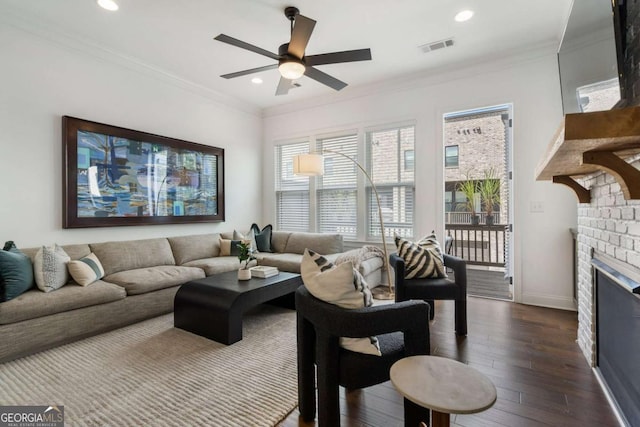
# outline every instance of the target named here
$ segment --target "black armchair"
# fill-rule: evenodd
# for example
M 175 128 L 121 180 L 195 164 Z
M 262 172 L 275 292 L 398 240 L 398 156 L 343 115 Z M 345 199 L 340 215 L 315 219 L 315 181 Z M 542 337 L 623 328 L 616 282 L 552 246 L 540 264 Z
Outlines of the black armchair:
M 395 254 L 390 254 L 390 264 L 395 270 L 395 298 L 397 302 L 415 299 L 420 299 L 428 302 L 431 308 L 430 315 L 432 320 L 435 315 L 434 300 L 455 300 L 455 328 L 457 335 L 463 336 L 467 335 L 467 278 L 466 263 L 463 259 L 443 253 L 445 267 L 450 268 L 454 274 L 454 280 L 443 278 L 405 279 L 405 264 L 403 258 Z
M 299 410 L 302 418 L 309 422 L 315 418 L 316 404 L 316 370 L 317 366 L 318 426 L 340 426 L 339 395 L 339 385 L 349 389 L 359 389 L 389 380 L 389 372 L 391 365 L 401 358 L 412 355 L 430 354 L 429 333 L 429 305 L 421 301 L 413 301 L 355 309 L 345 309 L 322 301 L 311 295 L 305 287 L 301 285 L 296 292 L 298 381 Z M 378 336 L 382 357 L 352 352 L 339 347 L 339 337 L 364 337 Z M 425 411 L 405 399 L 405 419 L 426 419 Z

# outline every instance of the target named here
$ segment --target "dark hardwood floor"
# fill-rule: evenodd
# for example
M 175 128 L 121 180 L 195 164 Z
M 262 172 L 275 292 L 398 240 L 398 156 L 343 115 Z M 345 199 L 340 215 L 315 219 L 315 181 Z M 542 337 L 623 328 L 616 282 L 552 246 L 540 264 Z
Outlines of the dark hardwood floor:
M 460 427 L 487 426 L 525 427 L 530 426 L 618 426 L 617 421 L 590 367 L 576 343 L 577 313 L 530 306 L 501 301 L 469 297 L 468 306 L 468 337 L 456 338 L 453 323 L 453 303 L 449 301 L 436 301 L 436 317 L 431 326 L 431 354 L 455 359 L 468 364 L 488 376 L 497 388 L 498 398 L 494 406 L 485 412 L 471 415 L 451 415 L 451 425 Z M 389 382 L 365 389 L 347 392 L 341 388 L 341 402 L 342 426 L 403 426 L 403 408 L 402 399 Z M 298 411 L 294 410 L 279 426 L 286 427 L 316 425 L 300 421 Z

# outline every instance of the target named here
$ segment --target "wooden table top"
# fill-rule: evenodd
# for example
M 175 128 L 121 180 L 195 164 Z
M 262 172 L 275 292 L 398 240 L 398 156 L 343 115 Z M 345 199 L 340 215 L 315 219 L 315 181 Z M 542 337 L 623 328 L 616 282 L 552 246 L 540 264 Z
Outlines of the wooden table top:
M 398 361 L 391 367 L 390 374 L 391 381 L 401 395 L 416 404 L 440 412 L 454 414 L 466 414 L 479 412 L 489 408 L 496 402 L 497 394 L 495 386 L 487 377 L 468 365 L 457 361 L 441 357 L 431 356 L 411 356 Z

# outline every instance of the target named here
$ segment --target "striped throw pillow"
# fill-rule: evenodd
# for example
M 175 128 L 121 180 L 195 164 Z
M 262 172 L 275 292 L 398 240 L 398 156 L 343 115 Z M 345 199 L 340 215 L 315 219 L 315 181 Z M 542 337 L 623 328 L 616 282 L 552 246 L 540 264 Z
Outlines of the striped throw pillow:
M 86 286 L 104 277 L 104 271 L 103 267 L 95 254 L 92 253 L 78 260 L 71 261 L 67 264 L 69 272 L 75 282 L 82 286 Z
M 423 238 L 417 243 L 396 236 L 395 239 L 398 254 L 405 262 L 405 278 L 409 279 L 416 278 L 444 278 L 448 277 L 444 267 L 444 261 L 442 251 L 440 245 L 437 240 L 435 234 L 432 234 Z

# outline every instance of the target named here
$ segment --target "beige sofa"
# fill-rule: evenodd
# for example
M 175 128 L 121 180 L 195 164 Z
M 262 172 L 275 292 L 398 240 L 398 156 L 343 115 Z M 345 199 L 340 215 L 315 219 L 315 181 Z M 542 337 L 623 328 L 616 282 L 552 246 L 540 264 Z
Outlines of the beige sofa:
M 180 285 L 192 280 L 240 268 L 236 256 L 220 256 L 219 238 L 231 238 L 232 233 L 208 234 L 139 240 L 68 245 L 62 247 L 72 259 L 79 259 L 93 252 L 100 261 L 105 271 L 104 278 L 85 287 L 78 286 L 72 282 L 53 292 L 46 293 L 33 289 L 12 300 L 0 304 L 0 362 L 9 360 L 173 311 L 173 299 Z M 299 272 L 303 250 L 309 248 L 334 260 L 343 250 L 343 236 L 311 233 L 272 232 L 272 247 L 274 253 L 257 253 L 257 262 L 262 265 L 274 265 L 282 271 Z M 371 286 L 380 285 L 382 260 L 375 258 L 361 263 L 360 271 Z M 21 250 L 33 259 L 38 248 Z

